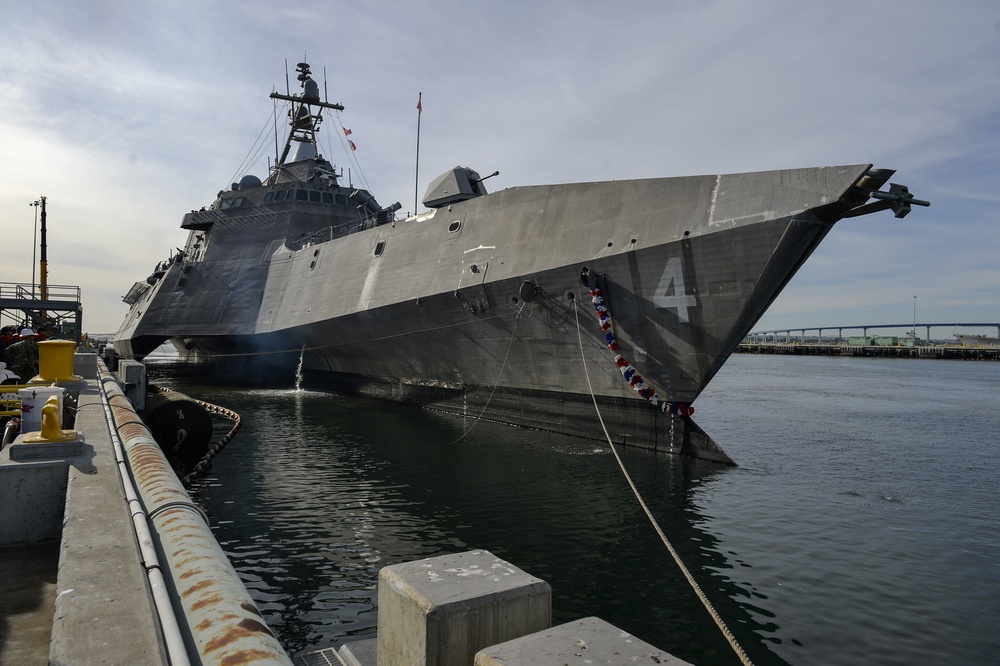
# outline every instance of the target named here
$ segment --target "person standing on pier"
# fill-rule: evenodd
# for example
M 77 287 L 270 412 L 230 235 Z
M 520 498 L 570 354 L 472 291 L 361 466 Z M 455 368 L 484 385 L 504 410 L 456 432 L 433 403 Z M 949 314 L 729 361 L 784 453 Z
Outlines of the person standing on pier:
M 30 328 L 24 328 L 20 333 L 21 341 L 11 345 L 6 350 L 9 367 L 24 381 L 28 381 L 39 373 L 39 357 L 37 337 L 36 333 Z
M 6 349 L 16 342 L 16 328 L 12 326 L 5 326 L 0 329 L 0 361 L 4 362 L 8 362 L 6 354 Z

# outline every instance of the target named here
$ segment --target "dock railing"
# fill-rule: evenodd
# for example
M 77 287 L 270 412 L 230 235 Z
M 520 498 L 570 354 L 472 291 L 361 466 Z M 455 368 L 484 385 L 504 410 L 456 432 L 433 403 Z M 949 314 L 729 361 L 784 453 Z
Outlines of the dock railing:
M 34 327 L 44 324 L 51 328 L 62 337 L 70 336 L 79 343 L 82 333 L 81 287 L 68 285 L 45 285 L 44 290 L 40 284 L 0 282 L 0 321 L 26 323 Z M 67 326 L 71 327 L 71 332 L 66 331 Z M 12 310 L 20 314 L 11 314 Z

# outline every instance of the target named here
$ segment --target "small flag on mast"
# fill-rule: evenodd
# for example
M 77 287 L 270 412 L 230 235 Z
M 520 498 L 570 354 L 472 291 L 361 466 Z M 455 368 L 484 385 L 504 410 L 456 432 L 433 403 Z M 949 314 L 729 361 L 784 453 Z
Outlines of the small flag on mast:
M 418 98 L 418 102 L 416 106 L 417 110 L 418 110 L 418 114 L 422 113 L 422 96 Z
M 344 128 L 343 130 L 345 134 L 345 136 L 349 136 L 352 134 L 352 130 L 348 129 L 349 128 Z

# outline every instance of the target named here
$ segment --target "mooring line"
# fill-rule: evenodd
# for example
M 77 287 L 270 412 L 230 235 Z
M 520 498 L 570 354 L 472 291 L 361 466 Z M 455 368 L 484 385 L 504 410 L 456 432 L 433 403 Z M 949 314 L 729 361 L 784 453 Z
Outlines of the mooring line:
M 573 301 L 580 353 L 590 394 L 601 426 L 611 450 L 625 478 L 639 503 L 653 527 L 672 556 L 675 562 L 702 603 L 744 666 L 754 666 L 749 658 L 721 617 L 714 608 L 676 551 L 652 514 L 628 472 L 612 441 L 608 432 L 599 408 L 589 375 L 582 339 L 577 302 L 574 297 Z
M 182 480 L 183 487 L 189 488 L 192 483 L 203 476 L 209 471 L 212 459 L 218 455 L 235 436 L 242 424 L 240 415 L 232 410 L 199 400 L 195 400 L 210 412 L 228 419 L 233 422 L 231 429 L 219 440 L 211 444 L 203 457 Z
M 508 342 L 507 349 L 495 382 L 484 406 L 471 426 L 459 437 L 449 444 L 454 444 L 465 438 L 480 421 L 482 417 L 489 405 L 498 386 L 504 370 L 515 335 L 518 320 L 524 308 L 524 304 L 522 301 L 514 318 L 511 335 Z

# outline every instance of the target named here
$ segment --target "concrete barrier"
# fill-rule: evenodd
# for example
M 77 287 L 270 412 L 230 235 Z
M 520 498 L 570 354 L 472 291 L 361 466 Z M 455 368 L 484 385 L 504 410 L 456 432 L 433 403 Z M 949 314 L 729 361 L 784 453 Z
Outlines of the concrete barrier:
M 551 625 L 551 587 L 545 582 L 484 550 L 452 554 L 385 567 L 380 571 L 378 589 L 377 663 L 395 666 L 468 666 L 479 649 L 547 628 Z
M 599 665 L 616 666 L 625 664 L 650 665 L 690 666 L 689 662 L 681 660 L 640 640 L 597 617 L 588 617 L 483 649 L 475 655 L 474 666 L 546 666 L 557 664 L 562 666 L 587 665 Z
M 380 571 L 378 589 L 378 627 L 376 636 L 347 643 L 337 649 L 325 648 L 298 656 L 298 664 L 341 664 L 345 666 L 453 666 L 547 666 L 651 664 L 691 665 L 594 616 L 551 628 L 551 591 L 547 583 L 531 576 L 483 549 L 388 566 Z
M 93 380 L 98 378 L 97 354 L 93 352 L 78 352 L 74 354 L 74 362 L 73 369 L 74 373 L 80 376 L 85 380 Z
M 62 530 L 69 463 L 65 460 L 33 460 L 19 461 L 10 457 L 14 445 L 8 445 L 0 453 L 0 547 L 5 547 L 59 540 Z
M 144 415 L 147 389 L 146 367 L 136 360 L 120 360 L 117 374 L 124 384 L 123 392 L 133 409 L 140 415 Z

